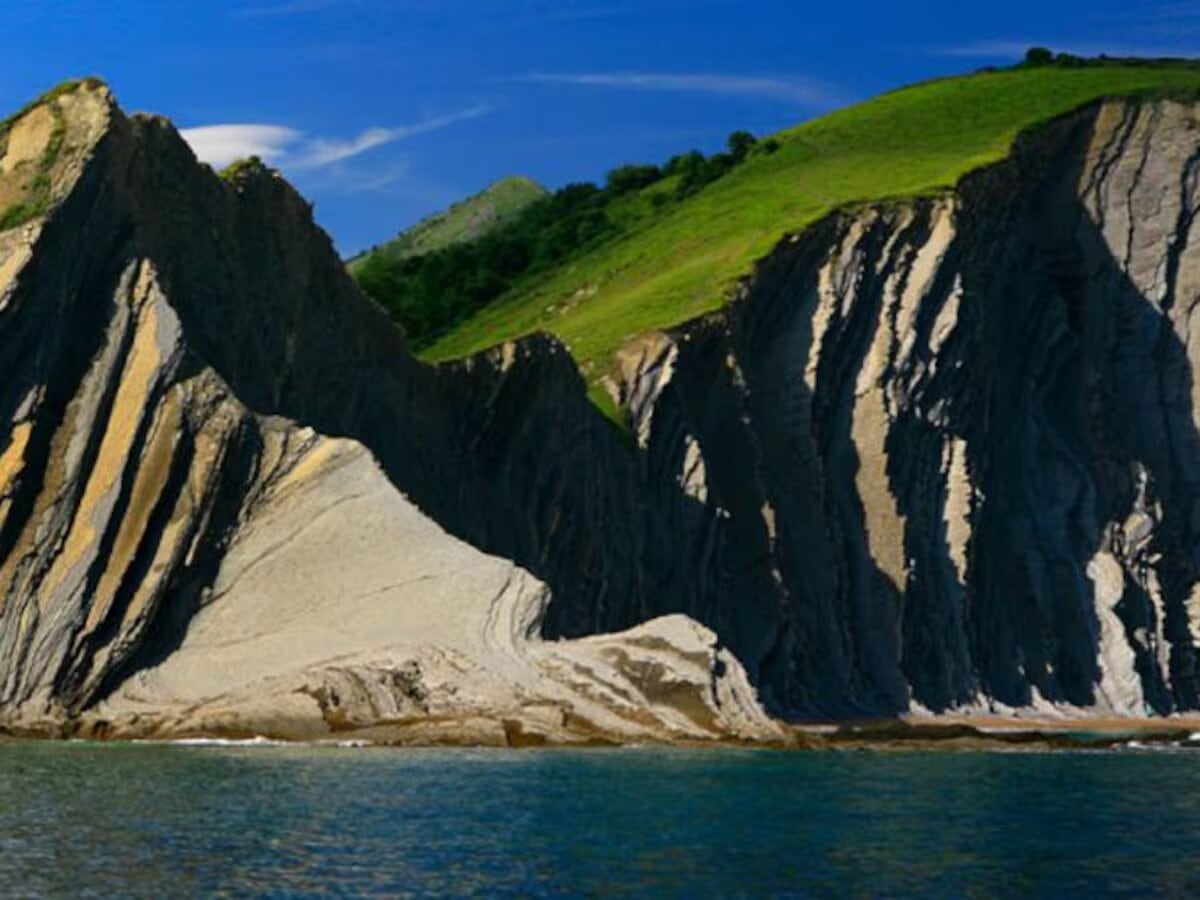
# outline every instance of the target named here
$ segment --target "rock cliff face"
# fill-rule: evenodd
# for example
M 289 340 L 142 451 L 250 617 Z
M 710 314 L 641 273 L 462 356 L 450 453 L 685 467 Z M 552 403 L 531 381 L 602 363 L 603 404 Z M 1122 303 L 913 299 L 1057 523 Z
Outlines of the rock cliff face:
M 735 644 L 785 706 L 827 713 L 1056 704 L 1137 714 L 1195 708 L 1196 440 L 1190 316 L 1199 296 L 1191 225 L 1197 204 L 1195 108 L 1167 103 L 1106 104 L 1023 138 L 1011 161 L 968 179 L 954 197 L 839 217 L 766 260 L 731 315 L 666 337 L 631 363 L 628 389 L 651 453 L 671 453 L 709 505 L 727 513 L 721 524 L 757 549 L 752 571 L 774 601 L 781 653 Z M 737 414 L 711 417 L 714 394 Z
M 567 350 L 541 335 L 436 369 L 417 364 L 386 317 L 355 290 L 301 198 L 271 172 L 249 168 L 226 184 L 202 167 L 164 120 L 123 117 L 102 87 L 88 84 L 51 100 L 51 123 L 20 120 L 0 137 L 0 198 L 49 183 L 46 211 L 0 236 L 0 726 L 135 735 L 359 732 L 400 740 L 776 739 L 755 693 L 779 716 L 818 718 L 928 712 L 1061 710 L 1140 715 L 1200 707 L 1200 449 L 1193 369 L 1200 341 L 1189 320 L 1200 296 L 1200 249 L 1192 233 L 1200 168 L 1198 108 L 1166 100 L 1099 104 L 1022 137 L 1009 160 L 967 178 L 953 194 L 840 214 L 779 245 L 722 313 L 629 344 L 612 385 L 631 419 L 623 435 L 591 406 Z
M 486 555 L 448 534 L 414 506 L 402 486 L 428 497 L 474 476 L 453 442 L 456 412 L 446 404 L 436 373 L 416 363 L 384 315 L 356 291 L 304 202 L 272 172 L 246 168 L 228 185 L 201 166 L 167 122 L 122 115 L 103 86 L 89 83 L 49 97 L 0 133 L 0 185 L 13 197 L 44 191 L 42 207 L 23 208 L 0 237 L 0 596 L 0 727 L 27 732 L 167 736 L 204 733 L 313 737 L 363 732 L 391 741 L 517 742 L 778 737 L 739 664 L 705 627 L 681 616 L 656 619 L 626 633 L 544 645 L 537 637 L 550 594 L 539 580 L 508 560 Z
M 508 531 L 471 536 L 531 565 L 556 591 L 548 622 L 554 634 L 574 635 L 624 626 L 665 610 L 684 612 L 711 626 L 743 662 L 774 711 L 803 718 L 957 711 L 1159 714 L 1196 709 L 1200 600 L 1197 412 L 1194 367 L 1200 359 L 1200 327 L 1190 325 L 1200 294 L 1200 239 L 1194 234 L 1200 142 L 1196 105 L 1165 101 L 1128 101 L 1094 106 L 1021 137 L 1010 160 L 967 178 L 952 195 L 840 214 L 783 243 L 758 269 L 726 312 L 630 344 L 615 389 L 630 414 L 638 448 L 623 452 L 558 385 L 572 382 L 553 346 L 536 339 L 451 368 L 489 412 L 473 422 L 474 440 L 490 449 L 490 472 L 528 499 L 529 538 Z

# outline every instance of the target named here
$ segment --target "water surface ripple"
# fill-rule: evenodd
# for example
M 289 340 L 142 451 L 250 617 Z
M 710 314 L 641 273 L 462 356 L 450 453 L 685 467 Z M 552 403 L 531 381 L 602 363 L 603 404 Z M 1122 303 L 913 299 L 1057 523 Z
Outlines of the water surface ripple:
M 279 747 L 230 748 L 75 744 L 0 743 L 0 893 L 19 896 L 324 895 L 559 895 L 752 896 L 758 895 L 1081 896 L 1146 892 L 1200 896 L 1200 753 L 923 753 L 640 750 L 598 751 L 395 750 Z

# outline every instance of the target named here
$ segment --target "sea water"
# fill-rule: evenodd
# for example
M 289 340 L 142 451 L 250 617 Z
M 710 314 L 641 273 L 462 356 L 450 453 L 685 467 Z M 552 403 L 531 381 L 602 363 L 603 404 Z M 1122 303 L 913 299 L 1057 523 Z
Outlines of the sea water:
M 1149 751 L 1034 753 L 807 752 L 639 749 L 586 751 L 406 750 L 342 747 L 202 746 L 0 743 L 0 894 L 33 896 L 312 895 L 642 895 L 691 897 L 776 895 L 1083 896 L 1150 891 L 1200 896 L 1200 753 Z

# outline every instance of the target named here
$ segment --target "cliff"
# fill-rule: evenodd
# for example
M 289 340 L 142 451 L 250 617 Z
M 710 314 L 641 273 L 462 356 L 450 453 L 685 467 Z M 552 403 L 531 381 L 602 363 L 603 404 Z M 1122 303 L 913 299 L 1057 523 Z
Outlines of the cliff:
M 547 645 L 537 639 L 549 594 L 543 584 L 509 560 L 485 555 L 443 531 L 402 492 L 407 484 L 423 496 L 469 480 L 435 372 L 416 363 L 385 316 L 356 290 L 304 201 L 270 170 L 245 166 L 227 183 L 198 164 L 168 122 L 122 114 L 103 85 L 88 82 L 47 95 L 0 133 L 0 181 L 24 206 L 0 237 L 0 356 L 7 376 L 0 388 L 0 473 L 0 727 L 23 733 L 167 737 L 192 734 L 270 734 L 294 738 L 365 732 L 385 741 L 517 742 L 776 737 L 740 667 L 709 630 L 683 617 L 661 618 L 626 633 Z
M 843 212 L 784 242 L 759 267 L 725 311 L 627 345 L 614 391 L 630 415 L 637 447 L 627 452 L 584 407 L 554 343 L 536 338 L 448 368 L 490 411 L 470 424 L 474 441 L 489 448 L 489 475 L 527 499 L 520 526 L 464 533 L 531 566 L 555 591 L 547 626 L 556 636 L 619 628 L 663 611 L 684 612 L 711 626 L 745 665 L 773 711 L 799 719 L 938 713 L 1167 715 L 1196 709 L 1198 614 L 1196 340 L 1189 321 L 1200 295 L 1200 257 L 1193 232 L 1200 144 L 1195 103 L 1130 99 L 1096 104 L 1021 136 L 1010 159 L 969 176 L 950 194 Z
M 165 120 L 121 115 L 103 86 L 85 85 L 47 100 L 61 133 L 21 118 L 0 137 L 0 188 L 27 193 L 42 171 L 46 203 L 0 238 L 0 543 L 0 724 L 17 731 L 162 736 L 203 733 L 366 734 L 397 741 L 776 740 L 782 734 L 758 706 L 792 719 L 961 713 L 1158 715 L 1197 709 L 1199 467 L 1190 314 L 1200 295 L 1200 260 L 1192 236 L 1200 142 L 1196 104 L 1151 99 L 1099 103 L 1023 135 L 1008 160 L 974 173 L 948 194 L 840 212 L 778 245 L 723 311 L 628 344 L 612 387 L 631 424 L 625 435 L 595 410 L 568 351 L 540 334 L 434 369 L 416 362 L 384 315 L 355 289 L 304 201 L 271 171 L 249 167 L 227 184 L 199 165 Z

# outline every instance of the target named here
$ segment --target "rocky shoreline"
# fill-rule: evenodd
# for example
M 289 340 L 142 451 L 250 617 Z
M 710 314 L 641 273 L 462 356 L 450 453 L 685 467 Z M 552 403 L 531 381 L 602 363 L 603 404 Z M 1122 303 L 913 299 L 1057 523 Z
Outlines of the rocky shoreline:
M 566 739 L 549 739 L 544 734 L 525 732 L 518 721 L 412 719 L 336 731 L 315 730 L 310 723 L 262 722 L 262 728 L 245 731 L 182 731 L 178 733 L 114 729 L 105 723 L 85 722 L 46 730 L 0 728 L 0 740 L 37 741 L 84 741 L 169 746 L 296 746 L 415 749 L 577 749 L 616 750 L 632 747 L 806 751 L 954 752 L 1026 751 L 1031 752 L 1175 749 L 1200 750 L 1200 719 L 1084 719 L 1026 720 L 950 717 L 938 722 L 899 719 L 781 726 L 778 736 L 764 740 L 657 736 L 635 741 L 598 733 L 588 736 L 577 733 Z

